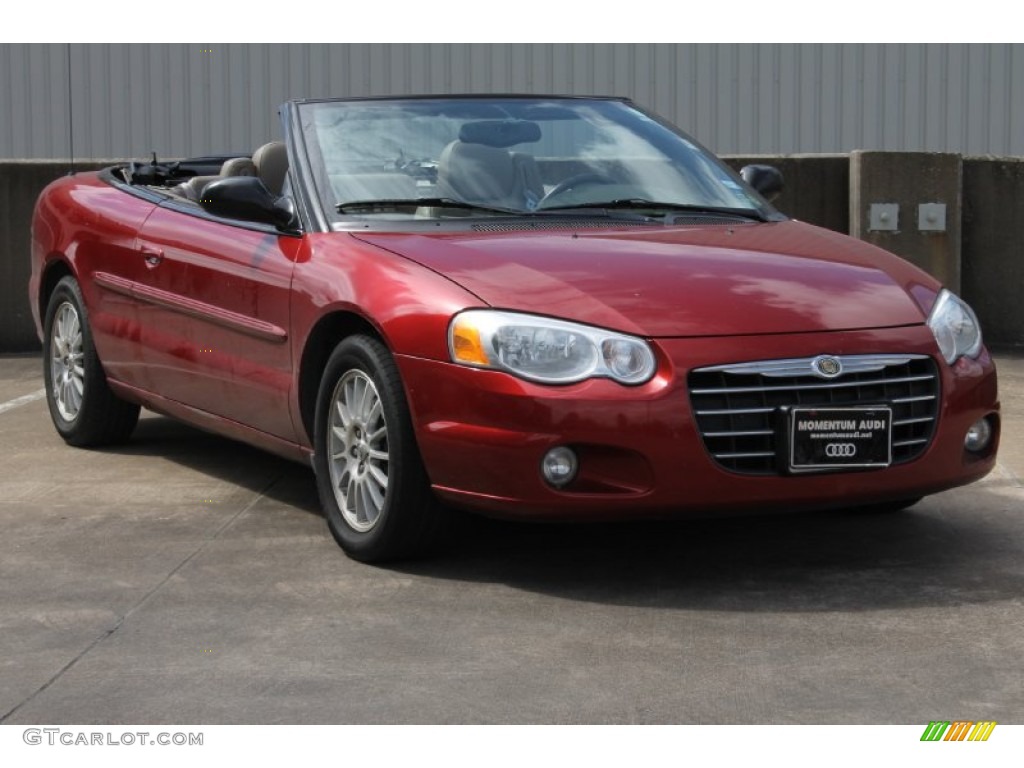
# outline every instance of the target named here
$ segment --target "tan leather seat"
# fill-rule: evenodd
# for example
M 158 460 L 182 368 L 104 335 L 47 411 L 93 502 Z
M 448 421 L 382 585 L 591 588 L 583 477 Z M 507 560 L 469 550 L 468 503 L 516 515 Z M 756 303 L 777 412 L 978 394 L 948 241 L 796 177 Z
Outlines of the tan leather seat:
M 206 185 L 213 181 L 220 179 L 222 176 L 196 176 L 188 179 L 172 188 L 171 192 L 193 202 L 200 202 L 202 192 Z
M 543 196 L 543 188 L 534 159 L 529 154 L 511 153 L 501 148 L 456 140 L 447 146 L 439 157 L 437 188 L 439 195 L 478 204 L 531 210 Z
M 283 142 L 275 141 L 262 146 L 255 151 L 252 158 L 257 174 L 269 191 L 275 195 L 281 195 L 288 168 L 288 161 L 286 148 Z
M 220 170 L 220 175 L 212 176 L 195 176 L 177 185 L 171 189 L 173 193 L 193 202 L 200 202 L 203 190 L 211 182 L 225 177 L 238 176 L 257 176 L 256 167 L 250 158 L 241 157 L 239 158 L 232 158 L 224 162 Z
M 254 177 L 258 175 L 255 163 L 250 158 L 244 157 L 232 158 L 224 162 L 219 173 L 223 177 L 228 177 L 243 176 Z
M 525 191 L 524 196 L 527 200 L 528 206 L 531 210 L 544 197 L 544 187 L 539 167 L 532 155 L 524 153 L 512 153 L 513 162 L 516 168 L 520 183 Z

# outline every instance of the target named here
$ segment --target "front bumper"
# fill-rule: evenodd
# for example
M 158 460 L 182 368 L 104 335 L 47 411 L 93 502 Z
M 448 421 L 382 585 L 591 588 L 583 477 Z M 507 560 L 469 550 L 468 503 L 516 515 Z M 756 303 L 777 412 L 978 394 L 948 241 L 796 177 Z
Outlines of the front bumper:
M 692 414 L 686 379 L 690 369 L 727 363 L 833 354 L 908 353 L 938 357 L 934 339 L 925 325 L 851 332 L 656 340 L 659 372 L 648 384 L 628 388 L 607 380 L 593 380 L 563 387 L 539 386 L 499 372 L 471 369 L 445 362 L 399 356 L 421 453 L 435 492 L 450 504 L 498 516 L 561 519 L 691 516 L 859 505 L 926 495 L 980 479 L 994 467 L 998 438 L 997 376 L 988 351 L 950 367 L 939 359 L 941 403 L 933 441 L 920 459 L 882 469 L 822 474 L 753 476 L 734 473 L 719 466 L 706 451 Z M 550 447 L 568 444 L 580 455 L 580 474 L 570 486 L 558 491 L 543 481 L 540 461 Z M 966 452 L 963 443 L 968 427 L 983 416 L 991 417 L 996 432 L 988 449 L 980 456 Z

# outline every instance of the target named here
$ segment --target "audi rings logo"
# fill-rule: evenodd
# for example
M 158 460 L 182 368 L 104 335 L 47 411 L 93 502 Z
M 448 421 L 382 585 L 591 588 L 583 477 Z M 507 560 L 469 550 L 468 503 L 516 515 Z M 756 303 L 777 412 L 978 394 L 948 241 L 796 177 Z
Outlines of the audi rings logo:
M 857 449 L 855 445 L 851 443 L 828 443 L 825 447 L 825 452 L 826 456 L 833 458 L 852 457 L 856 455 Z
M 831 379 L 841 375 L 843 368 L 841 360 L 836 357 L 828 355 L 822 355 L 814 359 L 811 364 L 812 370 L 814 374 L 822 378 Z

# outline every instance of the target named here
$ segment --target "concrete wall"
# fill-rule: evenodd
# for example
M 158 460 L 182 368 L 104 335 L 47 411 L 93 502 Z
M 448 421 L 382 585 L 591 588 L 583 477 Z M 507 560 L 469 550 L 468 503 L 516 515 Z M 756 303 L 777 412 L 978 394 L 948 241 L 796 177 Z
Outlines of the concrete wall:
M 963 158 L 960 225 L 962 234 L 955 238 L 959 254 L 957 261 L 962 294 L 977 311 L 989 343 L 1005 346 L 1024 346 L 1024 158 Z M 27 292 L 29 269 L 29 225 L 34 199 L 49 182 L 67 172 L 67 161 L 29 161 L 25 162 L 0 162 L 0 352 L 29 351 L 40 347 L 31 321 Z M 786 187 L 775 203 L 782 212 L 803 221 L 847 234 L 859 227 L 851 219 L 851 199 L 865 198 L 863 173 L 852 174 L 848 155 L 798 155 L 774 156 L 726 156 L 725 161 L 737 169 L 752 162 L 776 165 L 786 177 Z M 913 260 L 917 235 L 909 230 L 905 239 L 890 237 L 882 245 Z M 115 161 L 77 162 L 79 170 L 102 167 Z M 874 197 L 885 197 L 884 189 L 874 186 Z M 905 203 L 912 217 L 916 198 Z M 917 174 L 919 182 L 928 181 L 928 173 Z M 936 183 L 945 183 L 940 173 Z M 948 262 L 936 262 L 948 269 Z M 930 268 L 926 259 L 921 265 Z
M 963 158 L 962 250 L 963 254 L 962 284 L 964 296 L 976 311 L 987 339 L 1015 346 L 1024 346 L 1024 158 Z
M 773 165 L 781 171 L 785 180 L 785 187 L 773 204 L 783 213 L 802 221 L 843 233 L 848 233 L 849 218 L 850 163 L 848 155 L 828 155 L 797 154 L 781 156 L 759 155 L 732 155 L 721 158 L 737 171 L 747 164 L 762 164 Z
M 952 291 L 961 293 L 961 220 L 962 164 L 960 155 L 949 153 L 896 152 L 874 152 L 856 151 L 850 156 L 850 193 L 849 234 L 897 254 L 933 275 Z M 882 210 L 880 206 L 885 206 L 889 221 L 872 221 L 872 209 Z M 931 211 L 931 222 L 926 211 Z

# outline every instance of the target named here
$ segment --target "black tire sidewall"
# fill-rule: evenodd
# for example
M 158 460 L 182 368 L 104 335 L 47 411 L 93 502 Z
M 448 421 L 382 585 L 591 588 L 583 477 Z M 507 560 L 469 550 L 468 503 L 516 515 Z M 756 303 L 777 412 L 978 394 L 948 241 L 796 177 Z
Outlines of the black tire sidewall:
M 348 554 L 358 560 L 375 561 L 404 556 L 415 544 L 416 515 L 424 513 L 430 494 L 419 457 L 403 389 L 396 365 L 384 345 L 369 336 L 353 336 L 344 340 L 335 348 L 324 369 L 317 400 L 314 435 L 314 464 L 321 501 L 332 535 Z M 379 395 L 388 432 L 388 486 L 380 517 L 372 529 L 363 533 L 353 529 L 344 519 L 335 496 L 330 475 L 328 442 L 329 414 L 335 390 L 342 377 L 351 370 L 360 370 L 371 379 Z
M 139 416 L 140 406 L 121 399 L 112 392 L 94 344 L 89 315 L 79 284 L 73 276 L 65 276 L 58 283 L 49 297 L 44 318 L 43 359 L 45 388 L 47 403 L 55 429 L 66 443 L 81 447 L 98 446 L 122 442 L 131 435 Z M 68 302 L 77 312 L 82 335 L 83 392 L 81 406 L 73 419 L 65 420 L 57 407 L 52 377 L 52 357 L 53 327 L 58 308 Z

